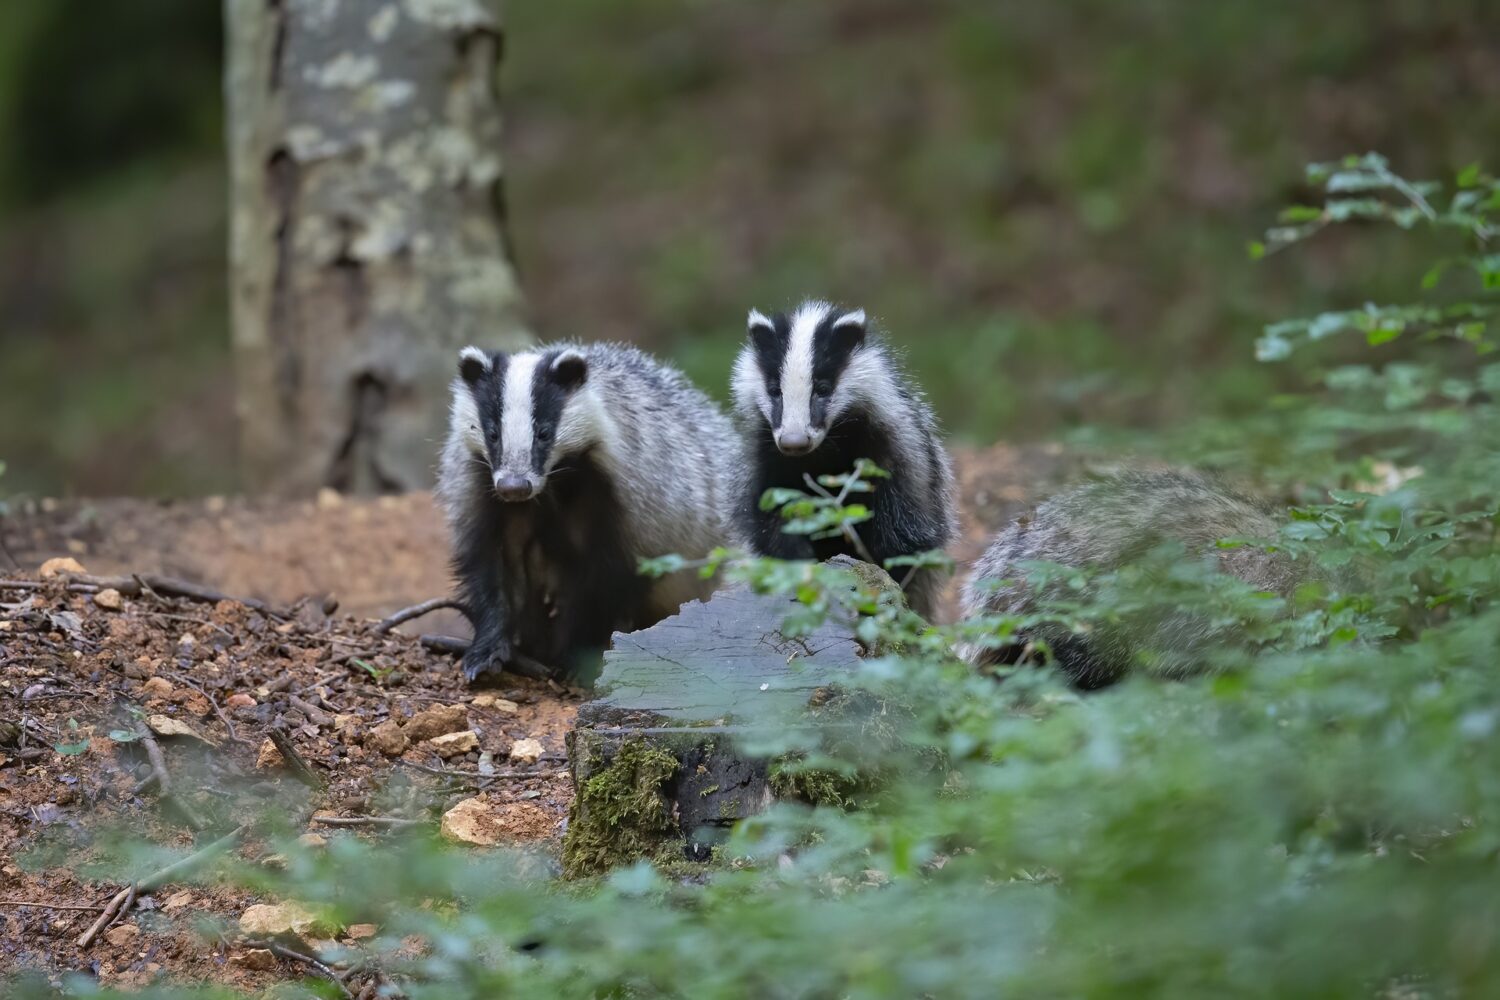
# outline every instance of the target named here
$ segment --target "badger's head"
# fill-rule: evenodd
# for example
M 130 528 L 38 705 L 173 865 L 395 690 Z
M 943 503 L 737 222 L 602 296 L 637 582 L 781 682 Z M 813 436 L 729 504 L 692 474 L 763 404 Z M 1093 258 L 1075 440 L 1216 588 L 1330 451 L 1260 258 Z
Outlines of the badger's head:
M 488 466 L 496 496 L 505 501 L 527 501 L 538 495 L 559 460 L 590 445 L 590 409 L 581 399 L 586 393 L 588 361 L 582 352 L 572 347 L 514 354 L 490 353 L 469 346 L 460 353 L 459 378 L 454 382 L 452 420 L 471 453 Z
M 823 302 L 809 301 L 790 314 L 767 315 L 752 309 L 748 317 L 749 342 L 737 358 L 733 379 L 733 391 L 737 408 L 747 415 L 759 411 L 769 425 L 777 448 L 786 455 L 806 455 L 821 445 L 830 429 L 858 398 L 857 380 L 849 377 L 851 371 L 857 372 L 866 344 L 866 322 L 863 310 L 843 310 Z

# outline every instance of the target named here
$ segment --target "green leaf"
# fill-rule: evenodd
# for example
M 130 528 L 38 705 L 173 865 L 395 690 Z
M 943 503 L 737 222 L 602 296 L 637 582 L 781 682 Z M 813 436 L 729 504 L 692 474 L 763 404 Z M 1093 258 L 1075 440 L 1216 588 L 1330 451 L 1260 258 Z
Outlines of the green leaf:
M 1459 172 L 1456 178 L 1456 185 L 1461 188 L 1473 188 L 1480 182 L 1481 170 L 1479 163 L 1475 162 L 1468 165 Z
M 86 740 L 76 743 L 59 743 L 54 745 L 54 750 L 58 753 L 65 756 L 75 756 L 84 753 L 88 748 L 89 742 Z
M 1400 337 L 1403 330 L 1399 327 L 1383 327 L 1372 328 L 1366 335 L 1367 343 L 1371 346 L 1377 346 L 1394 340 Z
M 1250 259 L 1255 260 L 1263 259 L 1266 255 L 1267 249 L 1264 243 L 1260 241 L 1250 241 L 1247 245 L 1247 253 Z
M 133 731 L 120 729 L 113 729 L 108 734 L 109 738 L 115 742 L 120 743 L 129 743 L 137 741 L 141 735 Z

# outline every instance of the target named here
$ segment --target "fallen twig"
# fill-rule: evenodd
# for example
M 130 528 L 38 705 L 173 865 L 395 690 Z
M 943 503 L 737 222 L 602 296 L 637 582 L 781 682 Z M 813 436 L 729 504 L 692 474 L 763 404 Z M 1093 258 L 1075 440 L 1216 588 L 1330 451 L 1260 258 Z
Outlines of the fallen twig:
M 296 749 L 284 732 L 276 729 L 270 729 L 267 734 L 286 762 L 294 777 L 311 788 L 322 790 L 325 782 L 309 767 L 306 761 Z
M 145 750 L 153 773 L 139 785 L 138 789 L 145 787 L 154 779 L 159 795 L 164 798 L 171 794 L 170 778 L 166 765 L 165 756 L 157 740 L 142 728 L 137 728 L 140 743 Z
M 436 776 L 476 781 L 484 781 L 494 779 L 550 778 L 566 774 L 566 770 L 538 771 L 506 770 L 485 774 L 478 771 L 457 770 L 424 765 L 398 758 L 392 762 L 396 765 L 413 769 Z
M 321 976 L 337 987 L 343 996 L 352 998 L 353 996 L 345 985 L 344 980 L 335 970 L 320 958 L 302 953 L 269 939 L 249 938 L 242 941 L 243 946 L 268 950 L 279 957 L 304 964 L 312 968 Z
M 120 890 L 105 907 L 104 911 L 91 927 L 76 940 L 79 948 L 88 947 L 99 934 L 126 912 L 140 893 L 148 893 L 197 867 L 222 851 L 236 845 L 248 828 L 243 825 L 201 849 Z
M 429 825 L 428 821 L 408 819 L 397 817 L 369 816 L 339 817 L 315 816 L 311 817 L 310 822 L 326 826 L 345 827 L 376 826 L 394 828 Z
M 19 907 L 42 908 L 59 910 L 97 912 L 104 908 L 99 905 L 80 905 L 5 899 L 0 901 L 0 907 Z
M 303 713 L 309 720 L 320 726 L 328 726 L 333 724 L 333 717 L 312 703 L 292 693 L 288 698 L 288 702 Z
M 221 601 L 236 602 L 269 617 L 285 620 L 288 616 L 285 612 L 271 607 L 258 599 L 229 595 L 208 587 L 175 578 L 153 574 L 133 574 L 129 576 L 107 577 L 87 575 L 70 575 L 64 586 L 68 592 L 92 594 L 107 589 L 114 589 L 124 596 L 137 597 L 145 593 L 154 593 L 161 596 L 184 598 L 203 603 L 217 604 Z M 0 589 L 32 591 L 46 590 L 53 585 L 50 581 L 0 580 Z
M 468 615 L 467 606 L 455 599 L 443 597 L 430 599 L 402 609 L 381 620 L 374 630 L 378 634 L 385 634 L 405 622 L 425 615 L 437 610 L 450 608 L 458 610 Z

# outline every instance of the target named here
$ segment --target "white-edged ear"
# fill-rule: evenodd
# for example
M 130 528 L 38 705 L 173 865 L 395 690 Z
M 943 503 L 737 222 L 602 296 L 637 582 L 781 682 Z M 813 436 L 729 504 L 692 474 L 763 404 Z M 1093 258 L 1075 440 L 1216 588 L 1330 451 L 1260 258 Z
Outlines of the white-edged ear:
M 837 318 L 831 325 L 831 328 L 836 329 L 843 326 L 853 326 L 864 327 L 866 324 L 866 315 L 863 309 L 859 309 L 845 313 Z
M 774 332 L 774 325 L 769 318 L 756 309 L 752 309 L 748 312 L 747 325 L 748 329 L 753 332 L 757 328 L 763 328 L 770 332 Z
M 551 363 L 549 370 L 554 380 L 568 388 L 575 388 L 583 384 L 587 379 L 588 365 L 586 357 L 576 349 L 568 348 L 557 354 Z
M 460 351 L 459 372 L 464 381 L 472 384 L 492 370 L 492 360 L 488 354 L 476 346 L 467 346 Z

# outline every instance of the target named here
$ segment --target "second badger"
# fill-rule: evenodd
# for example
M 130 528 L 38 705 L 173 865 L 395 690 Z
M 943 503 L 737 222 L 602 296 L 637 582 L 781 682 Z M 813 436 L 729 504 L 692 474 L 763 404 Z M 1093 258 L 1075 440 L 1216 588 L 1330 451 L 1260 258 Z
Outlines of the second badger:
M 449 434 L 442 455 L 438 491 L 452 531 L 454 568 L 476 632 L 463 664 L 467 678 L 502 669 L 519 654 L 568 674 L 586 668 L 608 644 L 612 632 L 645 627 L 676 611 L 681 602 L 704 594 L 711 585 L 686 571 L 655 581 L 637 574 L 638 559 L 674 553 L 697 559 L 726 541 L 724 486 L 737 444 L 727 417 L 680 374 L 632 348 L 610 345 L 565 345 L 508 355 L 464 348 L 453 388 Z
M 930 406 L 901 370 L 886 346 L 868 331 L 864 311 L 838 309 L 824 302 L 808 301 L 788 315 L 767 316 L 752 310 L 748 322 L 749 341 L 735 363 L 732 386 L 736 413 L 744 431 L 748 453 L 735 508 L 739 531 L 756 554 L 788 559 L 825 558 L 841 554 L 858 556 L 841 537 L 819 541 L 784 533 L 780 512 L 760 510 L 761 493 L 772 487 L 805 489 L 805 477 L 849 473 L 861 457 L 873 461 L 892 475 L 878 483 L 870 503 L 872 518 L 857 528 L 868 552 L 877 561 L 942 548 L 957 531 L 952 470 Z M 942 579 L 934 570 L 923 569 L 906 584 L 911 608 L 931 619 Z

